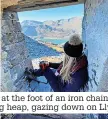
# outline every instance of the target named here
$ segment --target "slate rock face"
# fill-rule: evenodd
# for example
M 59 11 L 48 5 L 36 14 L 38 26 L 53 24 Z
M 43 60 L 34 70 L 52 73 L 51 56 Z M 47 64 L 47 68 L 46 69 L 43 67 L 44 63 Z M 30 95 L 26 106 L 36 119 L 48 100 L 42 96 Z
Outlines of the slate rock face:
M 32 69 L 32 65 L 30 59 L 28 55 L 28 51 L 27 50 L 25 41 L 24 36 L 21 32 L 21 26 L 19 22 L 18 21 L 18 17 L 16 12 L 8 11 L 4 11 L 2 19 L 2 32 L 1 30 L 2 36 L 2 41 L 1 39 L 2 44 L 1 61 L 2 59 L 1 65 L 2 63 L 2 78 L 1 83 L 2 81 L 1 90 L 4 91 L 16 91 L 17 87 L 18 88 L 16 84 L 14 83 L 19 81 L 23 75 L 24 71 L 26 67 L 31 67 Z M 20 84 L 20 89 L 22 84 L 23 86 L 23 84 L 24 83 Z
M 87 52 L 89 67 L 88 65 L 89 77 L 89 91 L 93 91 L 93 92 L 97 91 L 97 90 L 102 92 L 104 91 L 108 91 L 108 84 L 107 86 L 108 78 L 108 45 L 107 47 L 108 41 L 108 20 L 106 16 L 108 16 L 108 6 L 107 8 L 108 1 L 106 0 L 90 0 L 85 2 L 85 12 L 83 20 L 83 39 L 87 46 L 86 54 Z M 98 115 L 96 115 L 90 114 L 92 115 L 88 115 L 88 119 L 97 119 L 98 117 Z M 100 119 L 107 119 L 107 116 L 105 115 L 100 115 Z
M 104 69 L 103 67 L 102 75 L 100 79 L 100 82 L 98 87 L 98 91 L 101 92 L 108 92 L 108 58 L 107 58 L 104 64 Z
M 108 20 L 106 16 L 108 16 L 108 6 L 107 8 L 108 1 L 106 0 L 96 0 L 94 1 L 90 0 L 85 2 L 85 15 L 83 21 L 83 39 L 87 46 L 87 52 L 89 67 L 88 66 L 89 74 L 89 80 L 90 78 L 89 87 L 89 91 L 97 91 L 98 86 L 100 82 L 100 80 L 103 80 L 103 74 L 102 76 L 104 69 L 104 64 L 106 64 L 106 68 L 108 64 L 105 63 L 108 57 L 108 45 L 107 47 L 108 41 Z M 108 76 L 106 75 L 106 79 L 104 78 L 105 81 L 107 79 L 108 79 Z M 107 71 L 105 69 L 106 73 L 107 74 Z
M 30 10 L 28 11 L 40 9 L 45 8 L 43 9 L 48 8 L 52 8 L 54 7 L 67 6 L 65 5 L 69 6 L 67 5 L 79 4 L 85 2 L 82 0 L 71 0 L 73 1 L 68 0 L 64 1 L 65 0 L 46 0 L 48 1 L 42 0 L 37 0 L 39 1 L 35 0 L 30 1 L 32 0 L 9 0 L 11 1 L 5 0 L 0 1 L 2 2 L 2 9 L 5 8 L 9 7 L 7 8 L 14 11 L 18 11 L 16 12 L 21 11 L 26 11 Z

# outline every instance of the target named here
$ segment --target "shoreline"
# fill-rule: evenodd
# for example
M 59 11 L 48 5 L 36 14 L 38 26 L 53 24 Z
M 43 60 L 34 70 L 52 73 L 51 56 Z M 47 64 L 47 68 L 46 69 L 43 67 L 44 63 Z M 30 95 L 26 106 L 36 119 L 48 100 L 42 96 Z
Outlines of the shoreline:
M 55 40 L 66 40 L 66 38 L 62 38 L 52 37 L 54 38 L 50 37 L 45 37 L 41 39 L 43 39 L 52 40 L 50 39 Z
M 59 46 L 61 45 L 50 43 L 41 41 L 40 39 L 38 42 L 37 40 L 37 42 L 42 44 L 48 47 L 53 49 L 54 50 L 55 50 L 60 53 L 63 53 L 64 51 L 62 47 Z

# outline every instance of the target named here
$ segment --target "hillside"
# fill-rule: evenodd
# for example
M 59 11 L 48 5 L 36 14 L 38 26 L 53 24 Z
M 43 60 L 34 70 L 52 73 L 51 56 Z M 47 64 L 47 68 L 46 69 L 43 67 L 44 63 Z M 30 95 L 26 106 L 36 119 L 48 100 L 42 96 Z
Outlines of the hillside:
M 55 21 L 50 21 L 52 20 L 42 22 L 29 20 L 23 21 L 21 24 L 23 33 L 28 36 L 32 37 L 33 38 L 39 38 L 37 39 L 44 38 L 65 38 L 69 37 L 70 34 L 77 33 L 81 34 L 82 18 L 80 17 L 76 17 L 68 19 L 63 19 Z
M 56 50 L 53 49 L 45 45 L 34 40 L 29 37 L 25 36 L 25 39 L 27 47 L 29 54 L 29 55 L 32 59 L 37 58 L 45 57 L 50 56 L 58 56 L 62 53 L 56 51 Z

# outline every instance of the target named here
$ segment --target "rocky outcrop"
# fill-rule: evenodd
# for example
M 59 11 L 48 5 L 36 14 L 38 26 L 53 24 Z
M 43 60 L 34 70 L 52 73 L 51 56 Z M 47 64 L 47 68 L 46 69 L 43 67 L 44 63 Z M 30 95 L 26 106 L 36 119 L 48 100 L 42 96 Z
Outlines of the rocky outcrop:
M 8 0 L 10 1 L 6 0 L 1 0 L 1 11 L 4 11 L 2 10 L 10 6 L 17 5 L 19 0 Z
M 64 6 L 70 5 L 83 3 L 85 1 L 83 0 L 31 0 L 33 1 L 29 0 L 9 0 L 11 1 L 6 0 L 2 0 L 2 6 L 4 4 L 3 8 L 7 8 L 13 11 L 18 11 L 16 12 L 21 11 L 33 10 L 45 8 L 50 8 Z
M 107 58 L 104 64 L 104 66 L 100 80 L 98 88 L 99 93 L 100 92 L 108 92 L 108 58 Z
M 2 48 L 1 59 L 2 69 L 1 86 L 1 90 L 4 91 L 15 91 L 18 87 L 17 88 L 17 83 L 21 78 L 23 75 L 24 71 L 26 67 L 32 67 L 31 61 L 30 60 L 28 56 L 28 52 L 26 48 L 25 39 L 24 41 L 24 36 L 21 32 L 21 27 L 19 22 L 18 21 L 18 17 L 16 12 L 5 11 L 3 14 L 2 21 L 2 41 L 1 39 L 2 44 Z M 21 87 L 23 85 L 20 85 L 20 89 Z
M 85 5 L 85 9 L 83 23 L 83 39 L 86 44 L 87 48 L 87 52 L 89 67 L 88 66 L 89 76 L 89 91 L 93 91 L 94 92 L 98 90 L 99 91 L 108 91 L 108 71 L 108 45 L 107 47 L 108 41 L 108 20 L 106 16 L 108 16 L 108 6 L 107 8 L 108 1 L 106 0 L 86 0 Z M 95 115 L 91 114 L 90 117 L 88 114 L 88 118 L 91 119 L 97 119 Z M 100 119 L 108 119 L 106 118 L 108 117 L 103 115 Z
M 83 39 L 87 46 L 87 51 L 89 66 L 88 71 L 89 69 L 89 76 L 90 82 L 89 87 L 89 91 L 96 91 L 100 82 L 100 78 L 101 80 L 105 79 L 104 80 L 108 79 L 107 75 L 106 74 L 106 79 L 101 75 L 103 74 L 102 71 L 104 71 L 104 64 L 108 57 L 108 52 L 107 48 L 108 40 L 108 21 L 106 17 L 107 15 L 108 17 L 108 11 L 107 7 L 108 1 L 106 0 L 96 0 L 94 1 L 90 0 L 85 2 L 85 15 L 83 21 Z M 107 68 L 107 63 L 106 66 Z

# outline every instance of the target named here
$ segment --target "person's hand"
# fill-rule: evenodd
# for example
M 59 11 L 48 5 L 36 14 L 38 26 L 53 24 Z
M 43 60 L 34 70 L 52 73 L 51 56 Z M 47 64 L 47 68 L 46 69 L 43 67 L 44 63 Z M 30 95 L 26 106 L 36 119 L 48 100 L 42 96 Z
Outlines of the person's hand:
M 39 64 L 39 67 L 43 70 L 45 70 L 48 66 L 49 68 L 49 62 L 45 61 L 41 61 Z
M 31 75 L 36 76 L 36 73 L 37 69 L 29 69 L 27 66 L 24 73 L 26 75 Z

